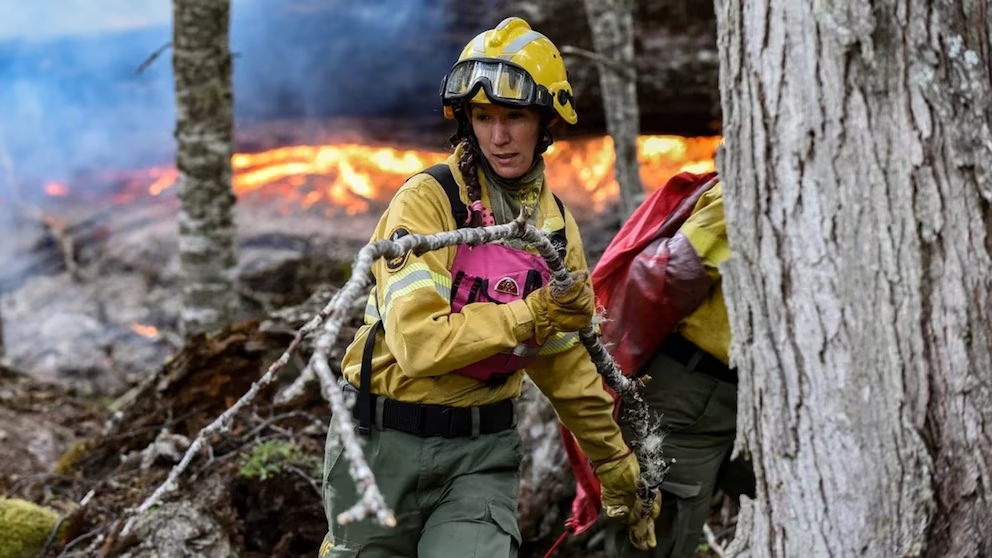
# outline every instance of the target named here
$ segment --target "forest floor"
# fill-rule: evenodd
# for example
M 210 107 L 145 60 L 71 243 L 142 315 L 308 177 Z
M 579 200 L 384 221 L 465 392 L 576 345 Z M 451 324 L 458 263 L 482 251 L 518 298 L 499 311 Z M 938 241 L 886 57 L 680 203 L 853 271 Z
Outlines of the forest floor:
M 64 253 L 64 240 L 41 226 L 26 252 L 45 265 L 21 265 L 28 270 L 8 285 L 1 302 L 8 344 L 0 379 L 0 494 L 45 504 L 64 514 L 63 527 L 68 546 L 52 543 L 43 556 L 86 556 L 98 548 L 101 556 L 169 556 L 165 550 L 154 551 L 140 535 L 152 533 L 153 524 L 138 525 L 136 537 L 119 537 L 121 512 L 140 503 L 159 485 L 199 431 L 237 400 L 288 345 L 294 334 L 347 278 L 351 258 L 366 239 L 375 221 L 367 216 L 340 221 L 323 218 L 289 220 L 255 210 L 242 210 L 240 274 L 245 311 L 242 320 L 211 336 L 199 336 L 183 343 L 177 334 L 178 285 L 173 222 L 118 215 L 99 223 L 100 233 L 79 238 L 72 255 Z M 200 533 L 205 556 L 219 555 L 226 548 L 248 557 L 314 557 L 326 527 L 320 499 L 320 470 L 329 410 L 313 384 L 304 394 L 286 403 L 274 403 L 275 393 L 298 373 L 302 360 L 294 360 L 276 381 L 233 418 L 230 429 L 207 439 L 209 452 L 194 461 L 179 486 L 185 508 L 166 510 Z M 572 494 L 565 492 L 553 520 L 529 535 L 520 556 L 541 556 L 561 531 Z M 591 266 L 617 230 L 606 219 L 581 224 Z M 719 494 L 713 504 L 712 528 L 724 542 L 732 535 L 737 506 Z M 602 538 L 597 530 L 566 542 L 557 556 L 602 556 Z M 337 361 L 362 318 L 357 307 L 330 356 Z M 717 556 L 702 546 L 697 556 Z

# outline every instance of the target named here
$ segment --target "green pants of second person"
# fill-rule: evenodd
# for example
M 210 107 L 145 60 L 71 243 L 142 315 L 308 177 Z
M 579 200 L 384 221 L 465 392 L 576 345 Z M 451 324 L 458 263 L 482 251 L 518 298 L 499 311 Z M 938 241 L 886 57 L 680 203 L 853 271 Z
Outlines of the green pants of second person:
M 606 550 L 611 558 L 692 558 L 699 543 L 703 526 L 709 515 L 712 495 L 718 487 L 734 495 L 747 494 L 753 497 L 754 479 L 749 463 L 729 460 L 736 433 L 737 386 L 694 370 L 660 353 L 650 363 L 646 372 L 652 379 L 645 387 L 644 398 L 649 407 L 661 415 L 663 426 L 668 433 L 663 442 L 664 457 L 672 463 L 670 471 L 662 485 L 662 508 L 656 523 L 657 547 L 650 551 L 641 551 L 630 545 L 626 526 L 612 522 L 607 524 Z M 624 424 L 624 435 L 629 441 L 631 433 Z
M 321 549 L 321 557 L 393 558 L 398 557 L 463 558 L 494 558 L 515 557 L 521 541 L 516 515 L 522 453 L 521 441 L 516 429 L 470 438 L 419 437 L 396 431 L 373 428 L 363 449 L 386 503 L 396 513 L 397 525 L 392 528 L 379 526 L 372 518 L 342 526 L 336 523 L 336 515 L 352 507 L 358 499 L 354 482 L 348 472 L 349 463 L 342 450 L 331 444 L 325 458 L 323 497 L 329 529 Z

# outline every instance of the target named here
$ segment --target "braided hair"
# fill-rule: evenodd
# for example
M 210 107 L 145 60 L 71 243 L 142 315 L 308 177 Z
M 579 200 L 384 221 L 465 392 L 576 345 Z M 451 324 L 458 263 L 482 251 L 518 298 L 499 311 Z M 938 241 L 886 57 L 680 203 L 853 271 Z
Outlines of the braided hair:
M 451 145 L 462 147 L 462 153 L 458 165 L 458 169 L 466 185 L 469 202 L 468 208 L 469 214 L 469 220 L 467 224 L 472 227 L 482 227 L 482 213 L 475 208 L 481 205 L 482 187 L 478 173 L 480 159 L 483 155 L 472 130 L 464 111 L 459 111 L 458 118 L 458 129 L 450 139 Z

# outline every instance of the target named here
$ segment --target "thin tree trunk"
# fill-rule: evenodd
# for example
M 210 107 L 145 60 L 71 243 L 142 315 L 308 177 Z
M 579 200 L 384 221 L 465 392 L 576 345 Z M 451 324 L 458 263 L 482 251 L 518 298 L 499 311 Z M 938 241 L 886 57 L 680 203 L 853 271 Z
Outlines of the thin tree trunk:
M 639 134 L 639 109 L 637 99 L 637 79 L 634 61 L 633 26 L 633 9 L 632 0 L 584 0 L 595 49 L 607 60 L 598 64 L 607 131 L 612 138 L 615 150 L 615 171 L 620 193 L 620 203 L 621 219 L 625 220 L 643 200 L 643 188 L 639 173 L 637 141 Z
M 719 165 L 725 184 L 728 231 L 734 256 L 723 271 L 733 334 L 732 359 L 741 371 L 739 441 L 756 461 L 758 483 L 750 545 L 756 556 L 893 556 L 992 557 L 992 159 L 989 1 L 939 2 L 935 0 L 771 0 L 764 2 L 717 1 L 725 146 Z
M 236 233 L 233 210 L 236 200 L 231 187 L 232 124 L 232 67 L 229 46 L 229 0 L 173 0 L 173 61 L 177 114 L 176 138 L 177 142 L 178 192 L 181 202 L 179 221 L 179 244 L 183 281 L 184 308 L 182 314 L 182 327 L 187 335 L 216 329 L 230 319 L 237 308 L 238 300 L 234 286 L 236 278 Z
M 4 291 L 0 290 L 0 362 L 5 356 L 5 352 L 4 333 L 2 312 L 3 296 L 3 292 Z

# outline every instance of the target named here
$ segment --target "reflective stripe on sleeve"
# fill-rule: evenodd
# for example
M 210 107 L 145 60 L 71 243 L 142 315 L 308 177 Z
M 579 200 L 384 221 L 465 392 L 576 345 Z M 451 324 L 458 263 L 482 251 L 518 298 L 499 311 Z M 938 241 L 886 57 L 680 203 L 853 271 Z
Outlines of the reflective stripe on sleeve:
M 451 286 L 450 278 L 431 270 L 426 264 L 419 262 L 408 264 L 405 268 L 389 277 L 385 287 L 384 302 L 381 309 L 383 319 L 388 314 L 390 306 L 393 300 L 399 298 L 419 289 L 428 288 L 434 288 L 443 299 L 450 300 Z
M 568 332 L 566 333 L 557 333 L 546 341 L 544 345 L 540 348 L 539 354 L 543 356 L 558 354 L 578 344 L 580 340 L 577 332 Z

